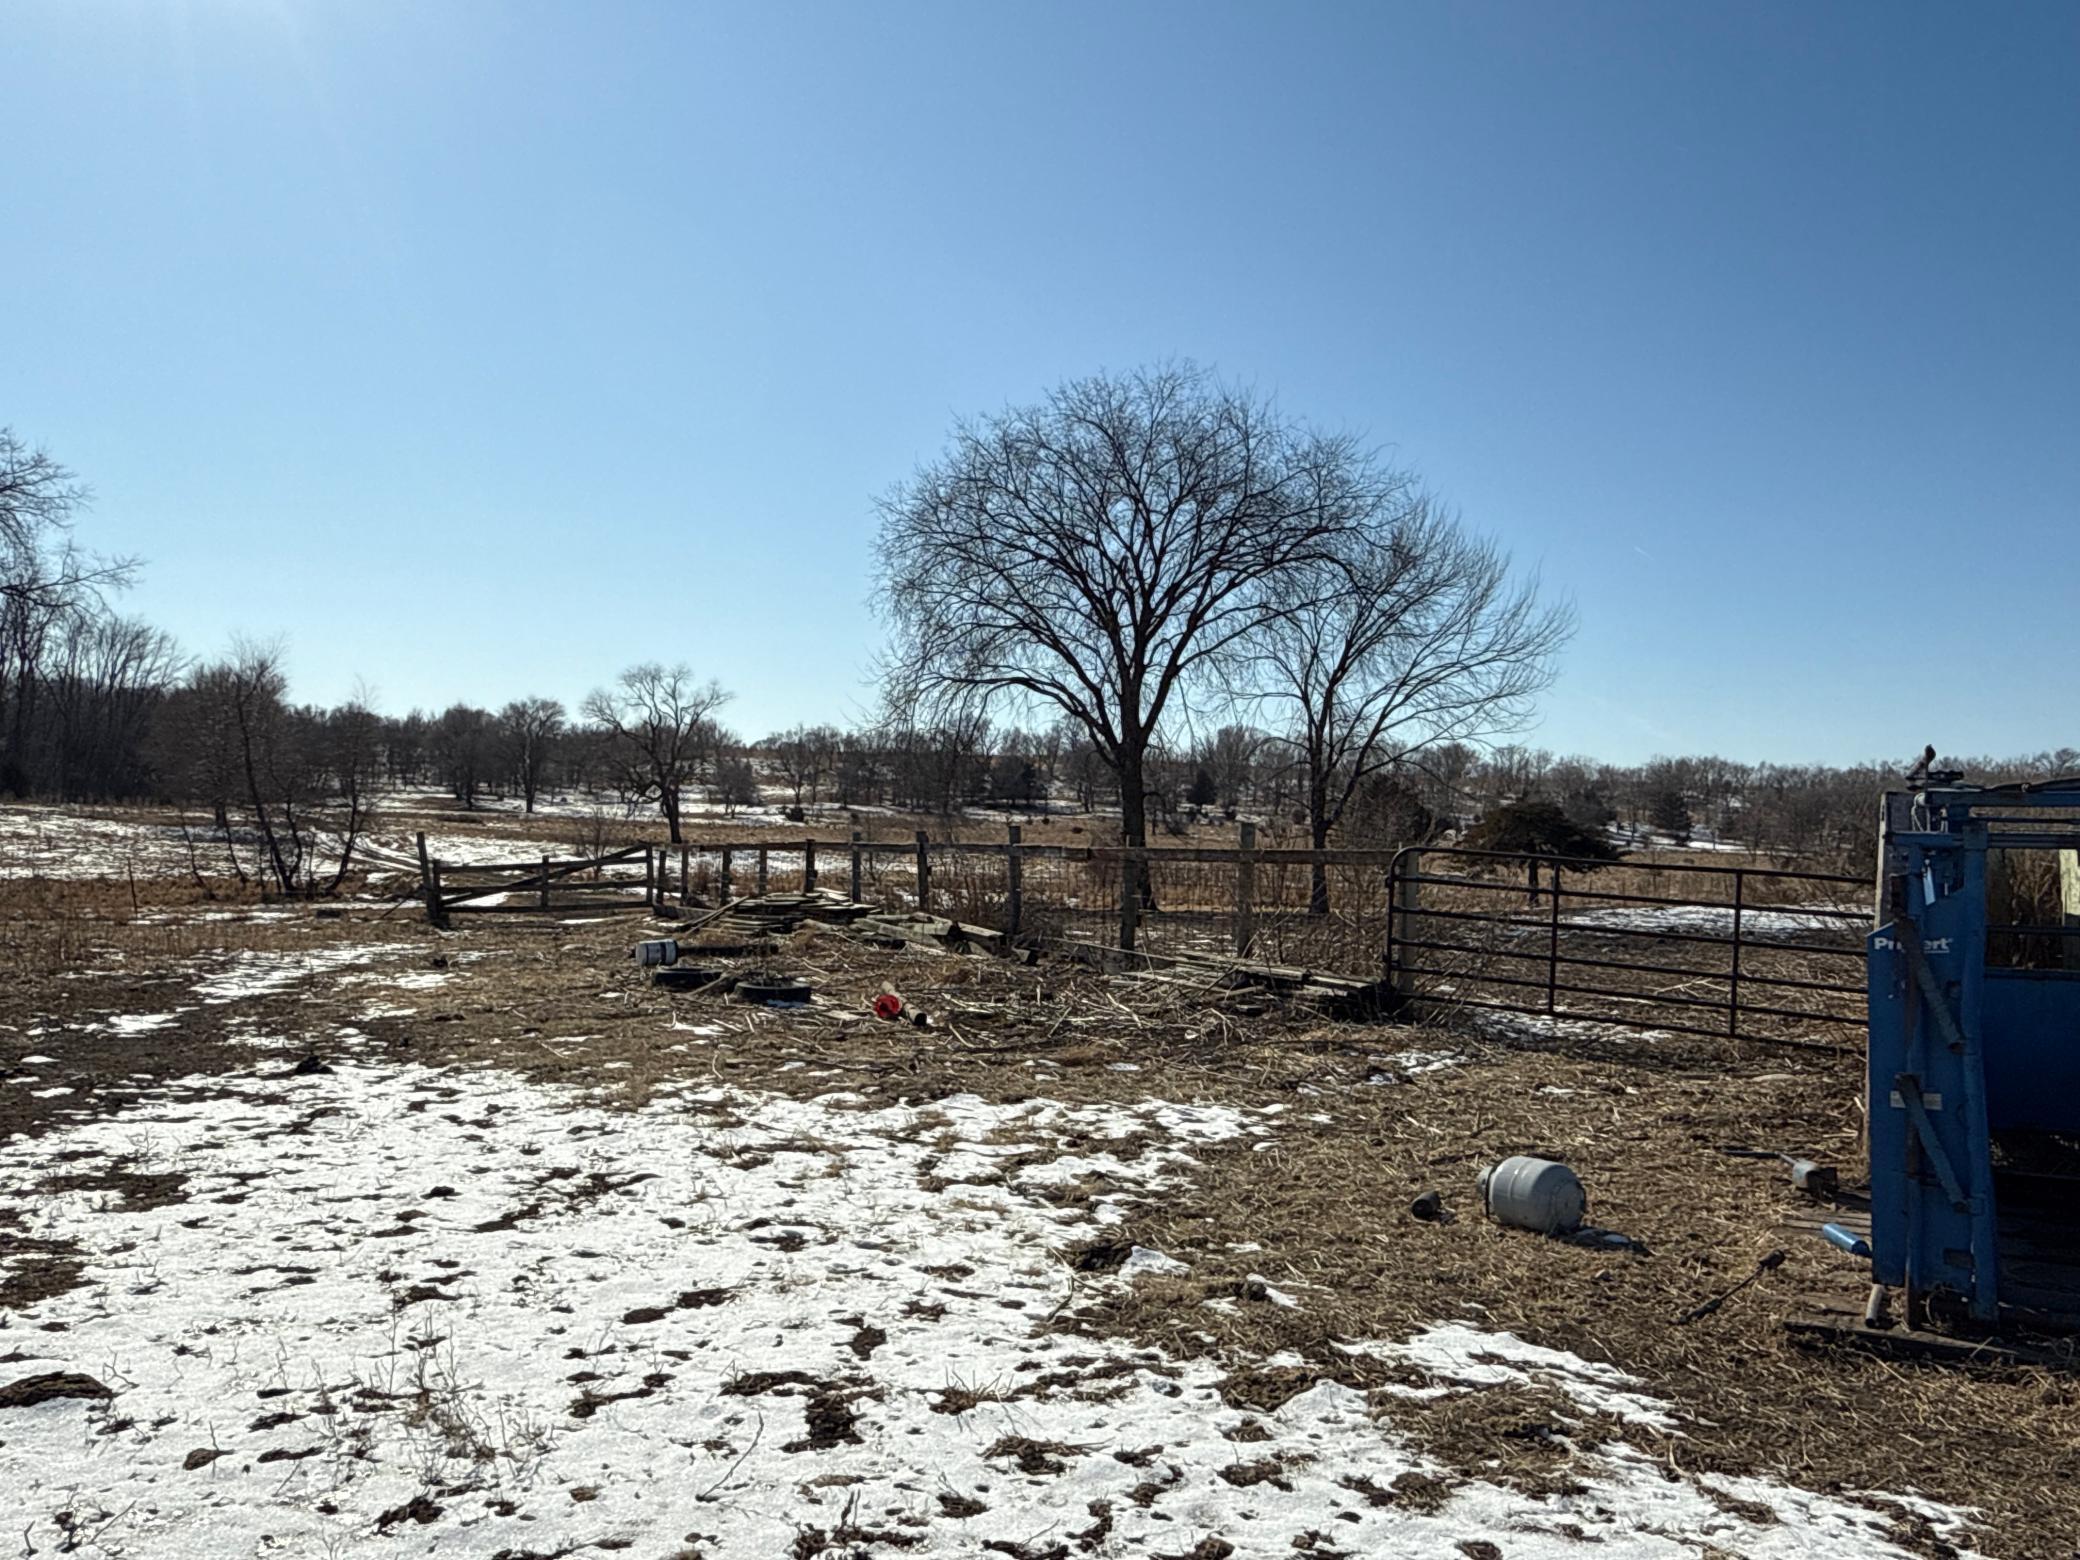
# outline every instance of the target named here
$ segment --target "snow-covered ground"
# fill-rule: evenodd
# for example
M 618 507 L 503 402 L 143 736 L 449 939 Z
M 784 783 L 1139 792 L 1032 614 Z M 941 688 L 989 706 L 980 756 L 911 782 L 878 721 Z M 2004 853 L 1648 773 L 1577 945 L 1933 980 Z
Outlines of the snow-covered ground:
M 102 817 L 56 806 L 17 804 L 0 806 L 0 879 L 34 877 L 66 879 L 178 876 L 189 871 L 189 848 L 177 826 L 118 817 Z M 193 839 L 204 872 L 223 871 L 222 838 L 197 830 Z M 251 842 L 240 840 L 241 854 L 249 854 Z
M 1635 827 L 1621 823 L 1613 823 L 1604 831 L 1612 843 L 1626 850 L 1649 849 L 1678 849 L 1709 853 L 1747 853 L 1750 847 L 1740 842 L 1720 839 L 1708 828 L 1694 827 L 1687 839 L 1679 841 L 1669 833 L 1644 826 Z
M 1577 927 L 1603 927 L 1656 932 L 1686 932 L 1732 936 L 1736 914 L 1731 906 L 1702 906 L 1621 905 L 1567 914 L 1565 924 Z M 1823 933 L 1858 939 L 1866 928 L 1857 918 L 1869 919 L 1868 905 L 1836 904 L 1802 909 L 1743 907 L 1740 913 L 1741 936 L 1797 936 Z
M 600 817 L 611 821 L 656 820 L 661 816 L 654 800 L 630 807 L 618 793 L 544 790 L 537 795 L 533 815 L 537 820 L 585 822 Z M 692 822 L 732 821 L 762 826 L 781 824 L 792 797 L 768 785 L 758 802 L 730 807 L 712 800 L 700 789 L 681 790 L 681 815 Z M 446 789 L 415 787 L 385 793 L 378 802 L 386 817 L 411 821 L 452 820 L 457 816 L 457 803 Z M 475 801 L 473 813 L 489 818 L 516 819 L 527 815 L 521 796 L 483 793 Z
M 1365 1498 L 1412 1474 L 1455 1478 L 1395 1432 L 1393 1399 L 1535 1381 L 1589 1410 L 1667 1426 L 1672 1413 L 1615 1370 L 1446 1319 L 1412 1338 L 1352 1344 L 1418 1366 L 1430 1382 L 1374 1397 L 1324 1381 L 1264 1416 L 1227 1407 L 1217 1388 L 1227 1369 L 1297 1360 L 1196 1362 L 1048 1326 L 1099 1287 L 1178 1271 L 1175 1261 L 1144 1252 L 1117 1278 L 1074 1273 L 1058 1254 L 1194 1170 L 1201 1145 L 1275 1136 L 1275 1114 L 1147 1101 L 1132 1107 L 947 1100 L 871 1110 L 842 1092 L 811 1100 L 687 1085 L 632 1113 L 494 1072 L 338 1062 L 330 1073 L 245 1075 L 168 1085 L 119 1115 L 0 1145 L 0 1213 L 28 1236 L 77 1242 L 86 1283 L 11 1316 L 0 1382 L 77 1371 L 116 1395 L 0 1408 L 0 1479 L 25 1546 L 56 1553 L 73 1533 L 114 1556 L 552 1555 L 579 1549 L 746 1560 L 805 1554 L 1384 1555 L 1479 1554 L 1630 1557 L 1894 1555 L 1875 1511 L 1757 1479 L 1691 1477 L 1626 1449 L 1580 1453 L 1581 1494 L 1539 1498 L 1464 1478 L 1441 1505 Z M 111 1167 L 183 1177 L 174 1202 L 134 1207 L 93 1175 Z M 1089 1211 L 1048 1191 L 1089 1175 L 1113 1188 Z M 89 1190 L 41 1186 L 57 1167 Z M 1104 1147 L 1133 1134 L 1133 1160 Z

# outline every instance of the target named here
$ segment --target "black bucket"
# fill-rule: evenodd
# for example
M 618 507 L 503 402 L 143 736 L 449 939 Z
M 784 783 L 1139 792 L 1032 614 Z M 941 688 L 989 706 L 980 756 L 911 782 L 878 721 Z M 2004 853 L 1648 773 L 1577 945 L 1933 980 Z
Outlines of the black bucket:
M 739 978 L 734 988 L 738 997 L 748 1003 L 773 1007 L 791 1007 L 807 1005 L 811 998 L 812 989 L 806 981 L 774 974 L 761 974 Z

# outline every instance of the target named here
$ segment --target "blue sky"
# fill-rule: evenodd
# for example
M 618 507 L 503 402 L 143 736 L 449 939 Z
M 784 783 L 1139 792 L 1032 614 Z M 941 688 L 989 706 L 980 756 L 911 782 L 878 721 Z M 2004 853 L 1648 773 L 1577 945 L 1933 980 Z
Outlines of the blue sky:
M 53 449 L 97 490 L 82 537 L 150 560 L 130 605 L 206 653 L 237 632 L 286 635 L 299 694 L 332 701 L 365 677 L 387 708 L 582 693 L 635 659 L 684 659 L 733 688 L 745 732 L 856 713 L 869 699 L 872 498 L 941 445 L 950 422 L 1094 369 L 1189 355 L 1327 425 L 1364 431 L 1578 606 L 1582 625 L 1532 742 L 1622 760 L 1686 750 L 1785 760 L 2054 748 L 2080 735 L 2080 6 L 1872 4 L 756 5 L 14 0 L 0 18 L 0 421 Z

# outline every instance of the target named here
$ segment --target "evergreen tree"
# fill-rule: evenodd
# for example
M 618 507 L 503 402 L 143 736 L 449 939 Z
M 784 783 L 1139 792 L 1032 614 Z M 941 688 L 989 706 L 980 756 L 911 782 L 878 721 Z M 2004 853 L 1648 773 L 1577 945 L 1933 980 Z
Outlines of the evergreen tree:
M 1614 862 L 1620 855 L 1600 832 L 1589 832 L 1571 821 L 1559 805 L 1548 801 L 1531 800 L 1500 805 L 1480 820 L 1467 835 L 1464 844 L 1472 849 L 1547 855 L 1592 862 Z
M 1683 794 L 1672 786 L 1658 791 L 1650 800 L 1649 823 L 1653 828 L 1668 835 L 1676 844 L 1689 844 L 1693 821 Z

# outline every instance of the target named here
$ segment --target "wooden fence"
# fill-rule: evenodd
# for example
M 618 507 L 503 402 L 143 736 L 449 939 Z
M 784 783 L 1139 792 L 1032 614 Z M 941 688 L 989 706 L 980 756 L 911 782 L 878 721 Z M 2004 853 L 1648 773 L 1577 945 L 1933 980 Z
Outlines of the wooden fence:
M 1386 937 L 1388 850 L 1258 848 L 1253 824 L 1241 824 L 1236 847 L 1133 847 L 1028 844 L 1014 823 L 1002 843 L 934 839 L 924 830 L 902 840 L 800 837 L 632 846 L 596 857 L 468 864 L 435 860 L 420 837 L 420 863 L 428 915 L 439 925 L 458 912 L 606 912 L 720 904 L 739 897 L 829 889 L 876 906 L 935 914 L 1034 941 L 1077 941 L 1157 953 L 1232 954 L 1377 976 Z M 1312 873 L 1320 865 L 1329 881 L 1331 913 L 1309 914 Z
M 592 858 L 558 859 L 544 855 L 533 861 L 498 863 L 451 863 L 430 856 L 423 832 L 417 840 L 423 894 L 430 922 L 444 927 L 455 913 L 567 913 L 654 909 L 661 901 L 659 875 L 652 846 L 633 846 Z M 625 870 L 641 859 L 644 875 L 638 879 Z

